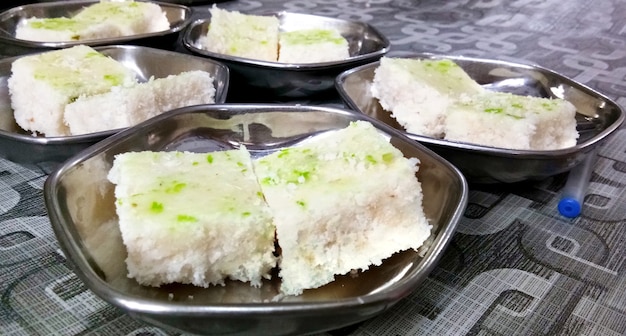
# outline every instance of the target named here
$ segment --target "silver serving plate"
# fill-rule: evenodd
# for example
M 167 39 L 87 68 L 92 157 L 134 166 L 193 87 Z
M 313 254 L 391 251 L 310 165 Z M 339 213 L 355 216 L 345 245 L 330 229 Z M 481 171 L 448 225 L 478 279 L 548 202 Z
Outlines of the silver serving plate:
M 50 49 L 58 49 L 83 44 L 93 46 L 131 43 L 153 47 L 168 47 L 175 44 L 179 33 L 191 20 L 191 9 L 182 5 L 158 2 L 153 2 L 161 7 L 170 23 L 170 29 L 158 32 L 126 36 L 113 38 L 72 41 L 42 42 L 19 39 L 15 37 L 16 28 L 21 21 L 31 17 L 48 18 L 72 16 L 85 7 L 98 2 L 94 0 L 80 0 L 76 1 L 58 1 L 28 4 L 12 8 L 0 14 L 0 45 L 5 44 L 2 54 L 9 55 L 17 55 Z
M 45 184 L 45 201 L 54 231 L 64 252 L 77 274 L 94 293 L 136 318 L 160 327 L 193 334 L 246 335 L 291 335 L 316 332 L 337 328 L 359 322 L 382 312 L 417 288 L 433 268 L 451 239 L 467 203 L 467 185 L 461 173 L 444 159 L 390 127 L 357 112 L 340 109 L 293 105 L 258 105 L 233 104 L 229 105 L 203 105 L 184 108 L 159 116 L 110 137 L 71 158 L 50 175 Z M 408 157 L 418 157 L 422 162 L 417 176 L 423 187 L 425 213 L 433 226 L 429 248 L 423 249 L 423 257 L 411 250 L 396 254 L 378 266 L 354 276 L 340 276 L 328 285 L 277 301 L 271 301 L 278 293 L 278 280 L 266 280 L 259 289 L 240 282 L 227 281 L 226 285 L 203 288 L 187 285 L 170 285 L 159 288 L 142 286 L 127 277 L 125 261 L 126 255 L 118 227 L 114 204 L 114 187 L 106 178 L 115 154 L 124 152 L 148 150 L 157 151 L 185 150 L 196 152 L 209 152 L 237 148 L 244 144 L 255 158 L 290 146 L 328 131 L 342 128 L 357 120 L 368 120 Z
M 57 163 L 61 162 L 83 149 L 121 130 L 120 129 L 82 135 L 53 137 L 34 136 L 23 130 L 16 124 L 11 106 L 7 81 L 11 74 L 11 63 L 20 57 L 0 59 L 0 157 L 23 164 L 36 164 L 48 162 Z M 137 46 L 120 45 L 116 46 L 96 47 L 95 49 L 113 58 L 135 72 L 140 81 L 146 81 L 151 77 L 160 78 L 190 70 L 203 70 L 212 74 L 215 80 L 214 84 L 216 89 L 215 98 L 216 103 L 223 103 L 226 98 L 229 80 L 229 72 L 227 67 L 217 62 L 205 58 L 145 47 Z
M 406 132 L 389 113 L 382 108 L 376 98 L 372 97 L 370 89 L 379 61 L 349 70 L 338 76 L 336 80 L 336 87 L 345 104 L 350 108 L 361 112 L 404 132 L 411 138 L 424 144 L 457 166 L 471 183 L 510 183 L 533 179 L 540 179 L 567 171 L 581 162 L 594 147 L 600 144 L 621 125 L 624 119 L 624 114 L 620 107 L 610 99 L 594 90 L 550 70 L 534 65 L 468 57 L 421 54 L 409 57 L 420 59 L 441 58 L 452 59 L 460 66 L 475 80 L 486 88 L 492 90 L 531 96 L 561 98 L 570 101 L 577 109 L 577 128 L 580 134 L 576 146 L 564 149 L 547 151 L 503 149 L 466 143 L 448 141 Z
M 320 63 L 301 63 L 297 64 L 273 62 L 245 58 L 216 53 L 207 50 L 202 42 L 207 33 L 211 20 L 210 16 L 191 22 L 183 34 L 183 43 L 192 52 L 218 60 L 228 66 L 232 71 L 232 87 L 248 88 L 241 90 L 242 94 L 250 94 L 250 88 L 263 91 L 260 95 L 267 94 L 277 97 L 308 97 L 333 88 L 334 78 L 341 72 L 353 67 L 375 61 L 387 53 L 390 43 L 376 28 L 363 22 L 343 20 L 312 15 L 283 12 L 276 13 L 266 13 L 262 15 L 273 15 L 278 17 L 281 31 L 288 30 L 322 27 L 331 27 L 338 30 L 344 38 L 348 41 L 350 57 L 344 60 Z

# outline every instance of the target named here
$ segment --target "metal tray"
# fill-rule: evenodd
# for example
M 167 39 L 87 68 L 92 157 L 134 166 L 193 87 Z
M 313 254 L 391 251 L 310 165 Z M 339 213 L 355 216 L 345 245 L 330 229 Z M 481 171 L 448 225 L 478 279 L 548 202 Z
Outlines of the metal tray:
M 452 59 L 480 84 L 491 90 L 541 97 L 556 97 L 565 99 L 574 104 L 577 109 L 577 126 L 580 136 L 576 146 L 559 150 L 545 151 L 515 150 L 483 146 L 466 143 L 448 141 L 420 135 L 407 133 L 388 112 L 381 107 L 376 98 L 372 97 L 370 89 L 375 71 L 380 62 L 375 62 L 345 71 L 336 78 L 336 87 L 345 104 L 350 108 L 375 118 L 405 133 L 411 138 L 424 144 L 457 166 L 471 183 L 510 183 L 533 179 L 540 179 L 567 171 L 581 162 L 594 147 L 600 144 L 623 123 L 624 117 L 622 109 L 613 101 L 600 93 L 555 72 L 538 66 L 502 61 L 467 57 L 424 54 L 409 56 L 418 59 L 443 58 Z
M 211 20 L 210 16 L 191 22 L 183 34 L 183 44 L 192 52 L 221 61 L 232 69 L 232 87 L 253 88 L 276 97 L 292 97 L 297 98 L 311 96 L 332 89 L 335 77 L 341 72 L 353 67 L 375 61 L 387 53 L 390 44 L 385 36 L 372 26 L 362 22 L 336 19 L 313 15 L 284 12 L 262 14 L 277 16 L 280 23 L 279 30 L 289 30 L 319 27 L 331 27 L 337 29 L 349 44 L 350 57 L 344 60 L 331 62 L 290 64 L 257 60 L 215 53 L 207 50 L 202 43 L 202 39 L 206 36 Z
M 59 163 L 81 150 L 119 131 L 115 130 L 82 135 L 55 137 L 34 136 L 23 130 L 16 124 L 10 102 L 10 98 L 7 82 L 11 74 L 11 63 L 19 57 L 0 59 L 0 157 L 23 164 Z M 215 103 L 222 103 L 226 100 L 229 78 L 227 67 L 217 62 L 204 58 L 168 51 L 138 46 L 121 45 L 117 46 L 96 47 L 95 49 L 119 61 L 125 66 L 134 70 L 140 81 L 146 81 L 152 76 L 160 78 L 190 70 L 203 70 L 212 74 L 215 80 Z
M 170 25 L 170 29 L 159 32 L 111 38 L 74 41 L 42 42 L 24 40 L 15 38 L 15 31 L 20 21 L 32 17 L 46 18 L 63 17 L 70 17 L 85 7 L 98 2 L 94 0 L 75 0 L 73 1 L 59 1 L 36 3 L 15 7 L 0 13 L 0 45 L 4 44 L 2 54 L 10 56 L 15 56 L 50 49 L 64 48 L 80 44 L 93 46 L 132 43 L 136 45 L 143 45 L 153 47 L 162 47 L 166 49 L 173 49 L 178 37 L 178 33 L 183 30 L 190 21 L 192 12 L 190 8 L 182 5 L 158 2 L 152 2 L 159 5 L 165 13 Z
M 461 173 L 445 160 L 392 128 L 357 112 L 331 108 L 291 105 L 231 105 L 204 105 L 184 108 L 159 116 L 110 137 L 71 158 L 50 175 L 44 186 L 45 201 L 54 231 L 66 256 L 75 267 L 75 272 L 95 294 L 138 319 L 176 331 L 194 334 L 246 335 L 291 335 L 309 333 L 337 328 L 358 322 L 380 313 L 416 289 L 432 269 L 450 241 L 467 203 L 467 185 Z M 425 213 L 433 226 L 430 243 L 422 256 L 412 250 L 399 253 L 386 260 L 379 266 L 353 276 L 341 276 L 328 285 L 280 301 L 272 300 L 278 293 L 276 280 L 266 280 L 259 289 L 244 283 L 231 281 L 222 286 L 203 288 L 187 285 L 170 285 L 159 288 L 141 286 L 133 279 L 126 278 L 126 253 L 120 236 L 114 204 L 113 186 L 106 177 L 115 155 L 122 152 L 148 150 L 158 151 L 179 150 L 207 152 L 236 148 L 243 144 L 256 157 L 294 145 L 328 131 L 343 128 L 356 120 L 368 120 L 408 157 L 417 157 L 422 161 L 416 177 L 422 182 Z

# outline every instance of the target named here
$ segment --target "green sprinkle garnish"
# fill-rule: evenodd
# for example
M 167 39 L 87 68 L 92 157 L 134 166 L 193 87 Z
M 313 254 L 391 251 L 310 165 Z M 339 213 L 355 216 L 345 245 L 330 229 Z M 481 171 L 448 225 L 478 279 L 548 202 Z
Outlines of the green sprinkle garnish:
M 520 103 L 514 103 L 510 105 L 513 106 L 511 107 L 522 109 L 523 107 L 524 106 Z
M 372 155 L 366 155 L 365 159 L 369 162 L 373 164 L 376 164 L 377 162 Z
M 299 206 L 304 208 L 306 205 L 307 204 L 303 201 L 301 200 L 298 200 L 297 202 L 296 200 L 296 204 L 300 205 Z
M 392 162 L 394 157 L 393 153 L 386 153 L 382 155 L 382 158 L 383 162 L 388 163 Z
M 501 108 L 488 108 L 484 109 L 484 112 L 491 113 L 502 113 L 503 111 L 503 109 Z
M 275 184 L 273 185 L 277 184 L 275 180 L 271 177 L 266 177 L 261 180 L 262 185 L 263 184 L 269 185 L 271 184 Z
M 304 171 L 294 170 L 293 173 L 298 176 L 298 178 L 302 177 L 303 178 L 306 180 L 309 179 L 310 175 L 310 172 L 308 171 Z
M 163 204 L 155 201 L 156 202 L 152 202 L 150 210 L 154 213 L 159 213 L 163 212 Z
M 171 193 L 178 193 L 188 185 L 185 183 L 176 183 L 175 181 L 175 183 L 172 187 L 167 189 L 166 192 Z
M 247 217 L 251 215 L 251 212 L 247 211 L 245 212 L 243 212 L 242 215 L 243 217 Z
M 196 217 L 188 215 L 182 214 L 181 214 L 177 216 L 177 221 L 180 222 L 197 222 L 198 220 Z
M 212 164 L 214 159 L 212 155 L 210 154 L 208 155 L 207 156 L 207 162 L 211 164 Z
M 196 161 L 192 162 L 193 167 L 194 166 L 196 166 L 200 163 Z
M 123 79 L 122 78 L 120 75 L 113 75 L 107 74 L 103 76 L 104 80 L 110 83 L 111 85 L 116 86 L 121 84 Z
M 281 150 L 277 156 L 279 158 L 281 158 L 289 154 L 289 149 L 284 149 L 282 150 Z

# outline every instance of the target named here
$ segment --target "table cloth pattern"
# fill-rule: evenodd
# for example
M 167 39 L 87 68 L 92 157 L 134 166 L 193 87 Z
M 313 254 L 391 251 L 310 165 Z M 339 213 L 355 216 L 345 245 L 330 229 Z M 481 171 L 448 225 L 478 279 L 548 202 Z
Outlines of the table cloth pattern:
M 327 335 L 626 335 L 626 129 L 621 128 L 600 149 L 581 216 L 572 220 L 559 216 L 556 207 L 567 173 L 543 180 L 509 185 L 471 186 L 469 203 L 452 242 L 436 268 L 424 283 L 405 299 L 380 316 L 357 325 L 320 334 Z M 419 52 L 473 56 L 539 64 L 596 89 L 626 107 L 626 2 L 619 0 L 351 0 L 347 1 L 325 0 L 244 0 L 219 2 L 220 7 L 250 12 L 285 10 L 369 22 L 391 39 L 390 57 Z M 43 201 L 43 183 L 54 166 L 23 166 L 0 159 L 0 335 L 176 335 L 137 321 L 93 295 L 73 273 L 52 232 Z M 328 99 L 306 103 L 339 105 L 338 98 L 331 95 Z M 210 4 L 195 6 L 194 16 L 200 17 L 207 12 Z M 8 47 L 0 44 L 0 55 L 6 55 Z

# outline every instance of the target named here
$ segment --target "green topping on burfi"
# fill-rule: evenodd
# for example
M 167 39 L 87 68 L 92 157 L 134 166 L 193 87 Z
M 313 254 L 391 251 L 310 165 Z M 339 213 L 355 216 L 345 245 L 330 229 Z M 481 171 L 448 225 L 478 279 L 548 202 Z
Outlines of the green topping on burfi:
M 496 114 L 501 113 L 503 112 L 503 108 L 485 108 L 484 111 L 488 113 L 494 113 Z
M 150 209 L 151 212 L 155 213 L 159 213 L 163 212 L 164 206 L 163 208 L 163 204 L 155 201 L 156 202 L 152 202 Z
M 306 207 L 306 203 L 304 201 L 300 200 L 296 201 L 296 204 L 303 208 Z
M 196 222 L 199 220 L 195 217 L 190 215 L 180 214 L 177 217 L 177 221 L 180 222 Z
M 290 150 L 287 148 L 288 149 L 284 149 L 280 150 L 279 154 L 278 155 L 277 154 L 278 158 L 282 158 L 289 154 Z
M 268 176 L 268 177 L 263 178 L 261 181 L 262 184 L 269 185 L 276 185 L 277 183 L 275 179 L 273 178 Z
M 394 154 L 392 153 L 384 153 L 382 156 L 382 158 L 383 162 L 387 163 L 391 163 L 392 162 L 394 158 Z
M 33 78 L 54 88 L 67 97 L 87 96 L 110 91 L 113 86 L 134 84 L 135 80 L 133 74 L 120 63 L 111 58 L 98 53 L 90 47 L 84 46 L 78 46 L 70 48 L 63 49 L 26 57 L 18 60 L 30 64 L 33 72 Z
M 450 60 L 445 59 L 443 60 L 425 60 L 423 61 L 425 66 L 443 74 L 445 74 L 449 72 L 454 68 L 458 68 L 457 64 Z
M 370 156 L 369 154 L 365 156 L 366 161 L 367 161 L 372 164 L 377 164 L 377 162 L 375 158 L 371 155 Z
M 180 193 L 187 185 L 186 183 L 182 183 L 178 182 L 175 181 L 172 187 L 165 189 L 166 193 Z
M 213 155 L 209 154 L 208 154 L 206 158 L 208 163 L 210 164 L 213 163 L 214 159 Z
M 49 18 L 33 20 L 28 22 L 28 26 L 29 26 L 35 29 L 41 29 L 61 31 L 65 30 L 76 31 L 85 28 L 92 23 L 87 22 L 63 17 L 57 18 Z
M 304 30 L 299 30 L 281 33 L 281 39 L 282 43 L 294 45 L 307 45 L 321 43 L 331 43 L 339 45 L 346 43 L 346 41 L 337 31 L 329 29 L 308 29 Z
M 124 76 L 120 74 L 107 74 L 103 77 L 105 81 L 106 81 L 112 86 L 118 86 L 124 83 Z

